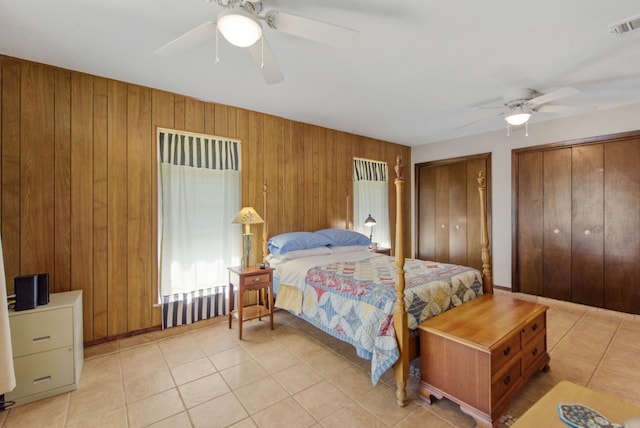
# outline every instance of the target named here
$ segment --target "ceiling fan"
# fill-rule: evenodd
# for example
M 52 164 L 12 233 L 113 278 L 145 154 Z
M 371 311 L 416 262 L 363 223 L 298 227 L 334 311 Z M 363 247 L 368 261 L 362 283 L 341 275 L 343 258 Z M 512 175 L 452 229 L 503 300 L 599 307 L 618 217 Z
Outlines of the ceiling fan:
M 216 51 L 218 30 L 228 42 L 236 46 L 248 48 L 253 57 L 259 64 L 265 81 L 269 84 L 274 84 L 283 80 L 283 76 L 275 59 L 265 39 L 262 22 L 266 23 L 269 28 L 296 36 L 331 44 L 339 44 L 351 39 L 359 33 L 355 30 L 272 9 L 262 14 L 264 6 L 262 0 L 203 0 L 210 3 L 215 3 L 224 8 L 217 16 L 216 21 L 207 21 L 175 39 L 156 50 L 155 54 L 167 56 L 175 55 L 194 47 L 207 40 L 216 37 Z
M 593 110 L 589 107 L 571 106 L 548 104 L 559 99 L 580 93 L 580 90 L 570 87 L 563 87 L 553 91 L 543 94 L 533 89 L 525 88 L 515 90 L 508 93 L 503 96 L 503 106 L 477 107 L 483 109 L 498 109 L 503 110 L 497 115 L 504 116 L 509 134 L 512 126 L 526 125 L 535 112 L 563 114 L 575 114 Z M 488 119 L 487 118 L 463 125 L 459 128 L 469 126 Z

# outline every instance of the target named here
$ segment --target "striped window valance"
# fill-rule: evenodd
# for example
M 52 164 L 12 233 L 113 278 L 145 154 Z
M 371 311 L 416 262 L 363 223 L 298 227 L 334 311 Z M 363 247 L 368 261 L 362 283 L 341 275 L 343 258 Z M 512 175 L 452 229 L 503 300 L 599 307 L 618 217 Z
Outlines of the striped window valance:
M 386 162 L 382 162 L 365 159 L 354 158 L 354 181 L 378 181 L 387 182 L 387 166 Z
M 158 128 L 158 156 L 160 162 L 175 165 L 220 170 L 240 170 L 240 141 L 211 135 L 199 134 Z

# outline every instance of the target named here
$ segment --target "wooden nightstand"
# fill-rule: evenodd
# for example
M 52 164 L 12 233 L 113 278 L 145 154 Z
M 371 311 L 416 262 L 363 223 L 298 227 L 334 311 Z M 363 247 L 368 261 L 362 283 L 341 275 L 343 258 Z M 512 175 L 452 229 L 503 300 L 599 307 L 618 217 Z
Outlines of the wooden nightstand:
M 383 254 L 389 256 L 390 256 L 391 250 L 391 248 L 381 247 L 379 247 L 375 249 L 370 249 L 371 253 L 372 252 Z
M 232 321 L 234 317 L 239 320 L 239 339 L 242 339 L 242 326 L 244 321 L 269 316 L 271 330 L 273 330 L 273 283 L 272 278 L 274 268 L 269 267 L 262 269 L 255 267 L 237 267 L 228 267 L 229 275 L 229 291 L 228 295 L 229 307 L 229 328 L 232 329 Z M 255 291 L 258 295 L 256 304 L 244 307 L 244 294 L 249 291 Z M 237 286 L 237 296 L 238 308 L 235 310 L 234 290 Z M 263 295 L 262 291 L 266 291 L 266 296 Z

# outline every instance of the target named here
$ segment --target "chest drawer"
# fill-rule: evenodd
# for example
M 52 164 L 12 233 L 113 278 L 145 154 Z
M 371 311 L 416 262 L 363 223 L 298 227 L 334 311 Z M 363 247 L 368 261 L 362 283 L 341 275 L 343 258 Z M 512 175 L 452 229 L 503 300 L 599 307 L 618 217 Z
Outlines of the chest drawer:
M 242 287 L 247 288 L 253 286 L 263 286 L 270 282 L 270 273 L 263 273 L 265 274 L 250 275 L 246 275 L 242 277 Z
M 530 322 L 523 327 L 521 331 L 523 344 L 528 343 L 535 336 L 546 327 L 545 323 L 546 317 L 544 312 L 535 318 Z
M 542 354 L 546 352 L 545 346 L 546 342 L 546 337 L 544 332 L 540 331 L 541 334 L 539 334 L 533 338 L 530 342 L 526 344 L 523 350 L 522 362 L 522 366 L 525 370 Z
M 45 351 L 67 346 L 73 346 L 73 317 L 72 308 L 61 308 L 58 309 L 32 313 L 25 312 L 24 315 L 17 315 L 10 317 L 10 324 L 13 353 L 14 357 L 19 357 Z
M 74 360 L 72 347 L 61 348 L 36 354 L 28 355 L 13 359 L 14 367 L 16 379 L 21 379 L 17 383 L 15 389 L 6 395 L 10 399 L 21 398 L 51 390 L 57 388 L 75 383 L 74 374 Z
M 492 399 L 492 403 L 495 403 L 502 398 L 505 393 L 506 393 L 519 382 L 522 373 L 520 361 L 519 359 L 515 359 L 510 365 L 508 369 L 499 376 L 492 380 L 491 393 Z
M 508 361 L 518 354 L 520 351 L 520 334 L 513 334 L 493 350 L 491 354 L 491 361 L 492 375 L 506 365 Z

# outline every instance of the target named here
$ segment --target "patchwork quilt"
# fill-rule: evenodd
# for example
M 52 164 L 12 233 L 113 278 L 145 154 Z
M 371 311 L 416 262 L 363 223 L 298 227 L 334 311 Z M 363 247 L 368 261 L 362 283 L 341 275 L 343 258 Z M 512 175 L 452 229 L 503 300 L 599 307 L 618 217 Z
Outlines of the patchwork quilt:
M 330 263 L 310 269 L 307 273 L 303 296 L 301 317 L 326 332 L 354 346 L 359 356 L 372 361 L 371 375 L 372 383 L 376 384 L 382 374 L 394 364 L 399 355 L 393 323 L 393 313 L 396 299 L 395 280 L 395 258 L 381 255 L 363 260 Z M 482 294 L 482 280 L 480 271 L 469 267 L 407 259 L 405 263 L 405 299 L 410 329 L 416 329 L 421 322 L 470 300 Z

